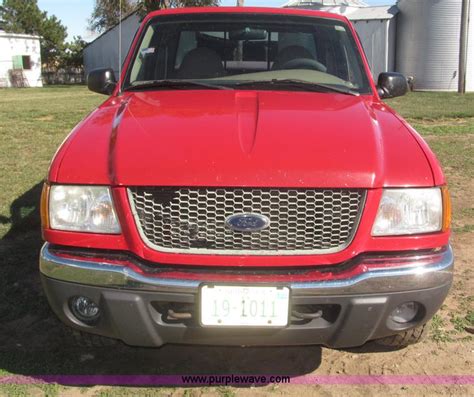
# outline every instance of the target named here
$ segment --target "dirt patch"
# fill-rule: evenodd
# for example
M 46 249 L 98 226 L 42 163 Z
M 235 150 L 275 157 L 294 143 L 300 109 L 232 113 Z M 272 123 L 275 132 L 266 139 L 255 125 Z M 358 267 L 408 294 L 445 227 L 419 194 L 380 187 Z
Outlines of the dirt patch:
M 46 116 L 35 118 L 36 121 L 52 121 L 56 118 L 52 115 L 48 115 Z

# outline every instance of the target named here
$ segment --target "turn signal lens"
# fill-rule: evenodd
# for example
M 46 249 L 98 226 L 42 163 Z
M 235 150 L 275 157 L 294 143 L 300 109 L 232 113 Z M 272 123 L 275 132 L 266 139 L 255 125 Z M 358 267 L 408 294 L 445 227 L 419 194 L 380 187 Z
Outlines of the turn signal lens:
M 443 210 L 443 226 L 442 230 L 445 231 L 449 230 L 451 228 L 452 216 L 452 204 L 450 195 L 449 190 L 447 186 L 443 186 L 441 190 L 442 190 Z
M 49 196 L 50 186 L 46 181 L 43 185 L 40 204 L 40 210 L 41 224 L 43 229 L 45 229 L 49 228 Z

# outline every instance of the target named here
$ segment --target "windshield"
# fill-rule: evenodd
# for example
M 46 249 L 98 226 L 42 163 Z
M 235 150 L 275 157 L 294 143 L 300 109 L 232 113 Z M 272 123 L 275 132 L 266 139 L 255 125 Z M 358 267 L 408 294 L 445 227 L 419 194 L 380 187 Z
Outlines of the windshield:
M 258 82 L 258 89 L 262 89 L 267 81 L 270 89 L 302 89 L 310 85 L 342 89 L 361 94 L 370 93 L 370 86 L 354 38 L 345 23 L 334 19 L 281 15 L 237 14 L 204 14 L 164 16 L 154 18 L 145 29 L 128 71 L 124 89 L 153 86 L 165 81 L 169 90 L 176 86 L 176 82 L 187 83 L 186 86 L 195 87 L 200 83 L 199 87 L 217 86 L 244 89 Z M 294 80 L 301 84 L 287 84 Z

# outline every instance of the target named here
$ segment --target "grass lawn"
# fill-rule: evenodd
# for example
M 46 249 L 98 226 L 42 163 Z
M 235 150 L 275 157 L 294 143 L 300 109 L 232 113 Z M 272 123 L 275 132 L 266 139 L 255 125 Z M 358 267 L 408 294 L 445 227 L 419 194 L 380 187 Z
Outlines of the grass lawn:
M 158 356 L 154 349 L 83 350 L 71 348 L 50 311 L 39 284 L 37 258 L 40 247 L 38 204 L 42 181 L 46 175 L 49 163 L 54 153 L 73 126 L 106 98 L 89 92 L 83 87 L 50 87 L 41 89 L 0 90 L 0 200 L 0 375 L 63 374 L 97 373 L 102 374 L 168 374 L 197 372 L 196 363 L 204 361 L 203 368 L 210 373 L 225 373 L 230 367 L 228 355 L 244 361 L 238 350 L 229 348 L 163 348 Z M 450 354 L 455 349 L 472 349 L 472 339 L 463 328 L 473 321 L 473 274 L 470 266 L 474 231 L 474 95 L 459 96 L 451 93 L 417 93 L 389 101 L 426 139 L 438 156 L 447 174 L 454 203 L 454 244 L 460 265 L 451 296 L 433 323 L 430 342 Z M 11 395 L 57 395 L 68 389 L 56 385 L 36 386 L 0 385 L 0 394 Z M 124 389 L 95 388 L 91 389 L 75 389 L 74 393 L 88 395 L 106 395 L 120 390 L 121 395 L 139 393 L 151 395 L 155 393 L 196 395 L 195 391 L 164 389 L 159 391 L 135 389 L 131 392 Z M 294 360 L 294 348 L 276 350 L 275 355 L 266 358 L 274 362 L 276 370 L 286 371 L 281 362 Z M 216 388 L 209 391 L 213 395 L 232 396 L 237 391 L 226 388 Z M 316 354 L 322 349 L 313 347 L 300 351 L 297 355 Z M 309 357 L 300 372 L 310 373 L 314 368 L 306 367 Z M 419 367 L 424 365 L 424 360 L 420 359 Z M 463 372 L 458 367 L 453 373 Z M 413 346 L 415 357 L 418 348 Z M 334 355 L 347 353 L 329 352 Z

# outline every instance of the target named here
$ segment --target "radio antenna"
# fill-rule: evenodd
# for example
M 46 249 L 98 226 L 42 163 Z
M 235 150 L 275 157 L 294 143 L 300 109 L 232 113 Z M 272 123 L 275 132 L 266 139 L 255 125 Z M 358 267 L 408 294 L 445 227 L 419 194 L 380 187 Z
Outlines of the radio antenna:
M 119 79 L 118 77 L 119 87 L 118 94 L 121 95 L 121 88 L 122 64 L 122 0 L 119 0 Z

